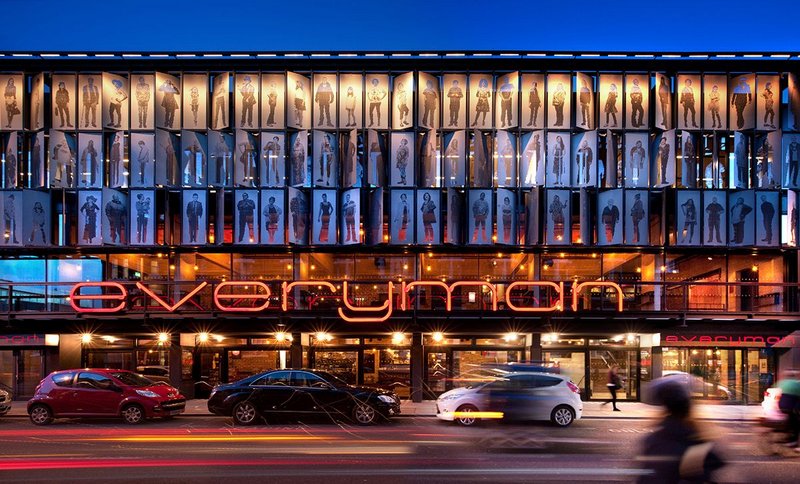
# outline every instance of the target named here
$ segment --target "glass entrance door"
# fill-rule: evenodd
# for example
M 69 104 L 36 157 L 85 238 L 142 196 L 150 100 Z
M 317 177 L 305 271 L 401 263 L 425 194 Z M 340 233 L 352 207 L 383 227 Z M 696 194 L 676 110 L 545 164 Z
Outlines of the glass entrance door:
M 619 365 L 618 374 L 623 382 L 623 389 L 617 392 L 617 400 L 636 400 L 638 396 L 638 373 L 637 350 L 612 349 L 590 350 L 590 366 L 589 395 L 592 400 L 607 400 L 612 398 L 607 386 L 608 382 L 608 373 L 612 366 Z
M 450 389 L 451 385 L 449 361 L 450 361 L 449 353 L 445 351 L 431 351 L 426 353 L 426 379 L 425 398 L 435 398 L 446 391 Z
M 15 377 L 15 386 L 13 392 L 14 399 L 23 399 L 32 397 L 35 389 L 43 377 L 44 359 L 44 353 L 40 350 L 32 349 L 30 350 L 14 350 L 16 374 Z

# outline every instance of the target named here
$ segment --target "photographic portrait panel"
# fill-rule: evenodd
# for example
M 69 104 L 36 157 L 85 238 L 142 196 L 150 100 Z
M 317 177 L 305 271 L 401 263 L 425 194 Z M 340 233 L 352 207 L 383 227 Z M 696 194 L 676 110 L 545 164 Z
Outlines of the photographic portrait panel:
M 183 80 L 182 105 L 186 107 L 183 111 L 183 129 L 189 129 L 204 130 L 208 128 L 209 80 L 208 74 L 183 74 Z
M 107 163 L 108 171 L 108 175 L 107 186 L 112 188 L 129 187 L 129 148 L 127 144 L 128 138 L 124 136 L 124 131 L 117 131 L 105 134 L 105 145 L 107 149 L 105 158 Z
M 728 105 L 732 130 L 745 130 L 755 128 L 756 101 L 757 96 L 756 87 L 756 75 L 751 73 L 749 74 L 744 74 L 730 78 L 729 83 L 728 90 L 731 94 L 731 99 Z
M 215 75 L 212 80 L 212 86 L 211 103 L 212 103 L 210 128 L 216 130 L 226 129 L 230 127 L 230 90 L 231 74 L 228 72 L 224 72 Z
M 22 220 L 23 228 L 23 242 L 25 246 L 48 246 L 52 244 L 51 236 L 52 232 L 52 218 L 50 193 L 45 191 L 31 190 L 24 190 L 22 195 L 23 199 L 23 216 Z
M 358 129 L 363 128 L 364 84 L 364 77 L 360 74 L 351 74 L 341 74 L 339 77 L 339 108 L 338 110 L 340 123 L 339 127 Z
M 180 184 L 183 186 L 202 187 L 208 184 L 206 171 L 208 158 L 207 151 L 207 139 L 206 135 L 192 131 L 182 131 L 181 138 L 181 164 L 180 175 L 181 179 Z
M 498 75 L 497 80 L 497 90 L 495 111 L 498 116 L 496 124 L 499 129 L 507 129 L 516 128 L 519 123 L 518 115 L 519 111 L 519 105 L 520 79 L 519 72 L 515 71 L 507 74 Z
M 416 197 L 418 214 L 416 228 L 416 239 L 418 244 L 432 244 L 436 245 L 441 244 L 441 194 L 439 190 L 417 190 Z
M 23 196 L 23 192 L 18 190 L 4 190 L 0 192 L 0 209 L 3 215 L 3 233 L 0 239 L 0 246 L 6 246 L 10 247 L 21 246 L 25 242 L 23 234 L 24 230 L 23 223 L 24 203 Z
M 207 219 L 208 214 L 207 193 L 205 190 L 182 190 L 181 216 L 182 216 L 181 244 L 186 245 L 203 245 L 207 244 L 207 230 L 208 226 Z
M 390 186 L 404 186 L 413 187 L 415 184 L 415 170 L 414 137 L 414 133 L 400 133 L 396 132 L 391 134 L 390 180 Z
M 497 243 L 507 245 L 517 245 L 517 211 L 516 194 L 512 190 L 502 189 L 497 189 L 497 204 L 495 217 L 497 222 Z
M 290 162 L 289 166 L 290 172 L 290 185 L 297 187 L 310 186 L 311 182 L 311 174 L 309 169 L 310 157 L 310 153 L 308 147 L 308 131 L 300 131 L 290 135 Z
M 54 74 L 52 77 L 52 82 L 50 91 L 51 95 L 51 127 L 60 129 L 73 128 L 76 124 L 77 106 L 76 76 L 73 74 Z M 151 119 L 150 126 L 152 129 L 153 124 Z
M 773 75 L 760 74 L 756 76 L 756 89 L 755 93 L 756 107 L 756 129 L 763 131 L 767 131 L 779 129 L 781 116 L 780 110 L 781 104 L 781 99 L 780 76 Z
M 443 108 L 442 129 L 453 129 L 462 130 L 466 128 L 467 120 L 466 98 L 467 92 L 467 76 L 463 74 L 453 73 L 449 73 L 443 75 L 442 104 Z
M 270 189 L 268 190 L 261 190 L 260 197 L 260 209 L 258 213 L 260 216 L 260 243 L 263 245 L 282 245 L 286 243 L 286 208 L 285 191 L 282 189 Z
M 338 127 L 337 110 L 337 95 L 338 91 L 337 78 L 336 73 L 320 73 L 313 76 L 314 95 L 313 100 L 314 109 L 312 115 L 314 125 L 323 129 Z
M 389 114 L 390 110 L 389 87 L 389 76 L 385 74 L 370 73 L 366 75 L 366 99 L 365 103 L 367 112 L 364 121 L 368 128 L 379 129 L 389 129 Z
M 155 83 L 155 76 L 151 74 L 131 74 L 130 114 L 131 124 L 130 128 L 133 130 L 152 130 L 155 124 L 155 97 L 154 93 Z
M 670 130 L 659 133 L 655 136 L 651 149 L 652 162 L 651 163 L 651 173 L 650 177 L 653 187 L 663 187 L 675 185 L 676 177 L 676 157 L 675 130 Z
M 310 215 L 308 195 L 304 191 L 291 187 L 288 188 L 289 210 L 289 225 L 287 229 L 288 233 L 288 239 L 291 244 L 305 245 L 309 243 L 308 230 L 310 219 Z
M 334 133 L 314 130 L 312 134 L 313 142 L 312 178 L 316 187 L 334 187 L 338 186 L 339 175 L 339 152 L 338 141 Z
M 102 240 L 104 244 L 123 246 L 129 245 L 129 225 L 128 221 L 129 203 L 128 197 L 126 193 L 121 191 L 108 188 L 104 188 L 102 192 L 102 213 L 103 223 L 101 224 Z
M 99 188 L 103 186 L 103 143 L 102 134 L 90 133 L 79 133 L 78 138 L 78 187 Z
M 458 130 L 444 135 L 444 158 L 443 163 L 444 167 L 444 185 L 448 187 L 463 187 L 466 183 L 466 133 L 462 130 Z
M 178 77 L 163 73 L 156 72 L 156 126 L 161 129 L 178 130 L 181 128 L 181 82 Z
M 780 131 L 771 131 L 764 134 L 757 134 L 755 141 L 755 186 L 758 188 L 779 188 L 782 177 L 781 169 L 782 165 L 776 157 L 781 155 L 779 149 L 781 141 L 781 135 Z
M 414 121 L 414 95 L 415 89 L 413 72 L 408 72 L 394 77 L 392 83 L 393 88 L 392 93 L 392 129 L 397 130 L 402 130 L 412 128 Z
M 704 246 L 723 246 L 727 245 L 727 199 L 726 192 L 721 190 L 705 190 L 703 193 L 703 233 L 701 239 Z
M 44 109 L 44 73 L 38 73 L 33 76 L 31 80 L 30 106 L 28 128 L 34 131 L 44 128 L 44 120 L 45 116 Z
M 28 167 L 29 179 L 28 188 L 42 188 L 46 186 L 46 179 L 47 175 L 45 162 L 46 158 L 45 153 L 45 131 L 42 130 L 29 135 L 29 150 Z
M 475 73 L 468 76 L 469 89 L 468 102 L 467 104 L 470 114 L 467 119 L 468 126 L 473 128 L 482 129 L 489 129 L 493 127 L 492 107 L 494 104 L 494 92 L 493 77 L 491 74 Z
M 602 109 L 600 114 L 599 127 L 605 129 L 618 129 L 622 128 L 623 99 L 622 95 L 623 89 L 623 79 L 621 75 L 611 74 L 601 74 L 599 79 L 600 105 Z
M 625 201 L 624 220 L 625 244 L 632 245 L 638 246 L 649 245 L 649 192 L 645 190 L 624 190 Z
M 361 204 L 360 189 L 356 188 L 342 191 L 340 229 L 341 243 L 345 245 L 357 244 L 361 243 Z
M 419 95 L 417 101 L 417 125 L 422 128 L 437 129 L 440 125 L 440 116 L 441 96 L 440 81 L 438 77 L 424 72 L 419 72 L 418 77 Z
M 544 109 L 541 109 L 544 104 L 543 100 L 545 92 L 545 78 L 543 74 L 531 74 L 527 73 L 521 75 L 520 91 L 522 111 L 520 122 L 521 129 L 540 129 L 544 127 Z
M 596 125 L 595 112 L 595 94 L 594 77 L 584 73 L 576 73 L 576 99 L 577 103 L 576 108 L 576 127 L 580 129 L 589 130 L 594 130 Z
M 624 186 L 629 188 L 632 187 L 647 187 L 649 184 L 650 164 L 650 158 L 648 153 L 649 147 L 649 138 L 647 133 L 625 133 L 624 144 Z
M 364 168 L 359 152 L 364 150 L 363 143 L 357 129 L 353 129 L 348 132 L 340 133 L 340 150 L 342 157 L 342 178 L 344 187 L 359 187 L 363 186 L 365 177 Z M 358 150 L 360 146 L 363 150 Z
M 700 214 L 701 205 L 700 201 L 701 197 L 701 192 L 696 190 L 678 190 L 676 193 L 676 216 L 675 245 L 682 246 L 697 246 L 701 245 L 703 235 Z
M 252 189 L 238 189 L 234 191 L 234 221 L 233 240 L 235 244 L 251 245 L 259 243 L 260 230 L 259 223 L 260 217 L 258 217 L 260 204 L 259 203 L 259 191 Z
M 550 187 L 565 186 L 569 186 L 571 179 L 570 135 L 569 132 L 561 132 L 547 131 L 547 158 L 546 185 Z
M 571 185 L 580 187 L 593 186 L 597 185 L 597 131 L 587 131 L 582 133 L 572 135 L 571 140 L 571 149 L 574 154 L 571 161 L 572 165 L 572 178 Z
M 621 245 L 623 242 L 623 221 L 622 217 L 623 211 L 623 189 L 614 189 L 605 191 L 599 192 L 597 205 L 598 209 L 597 238 L 596 238 L 598 245 Z
M 728 81 L 726 75 L 703 75 L 703 128 L 706 130 L 727 130 L 728 124 L 727 116 L 728 112 L 727 105 L 728 107 L 727 87 Z
M 677 123 L 678 129 L 697 129 L 700 127 L 702 115 L 701 109 L 701 78 L 699 75 L 681 74 L 677 76 L 676 93 L 678 99 L 677 106 Z
M 571 117 L 572 81 L 571 74 L 567 73 L 558 73 L 554 74 L 547 74 L 547 127 L 557 129 L 569 129 L 571 126 Z
M 664 130 L 669 130 L 674 129 L 673 124 L 673 107 L 672 84 L 671 78 L 664 73 L 658 72 L 653 75 L 655 83 L 654 109 L 655 113 L 655 127 Z
M 129 83 L 127 77 L 104 72 L 102 75 L 102 98 L 104 101 L 102 105 L 102 125 L 109 129 L 124 130 L 128 130 L 129 124 Z
M 570 245 L 572 228 L 571 225 L 572 220 L 571 211 L 571 191 L 564 189 L 549 189 L 546 191 L 545 236 L 545 244 L 550 245 Z
M 494 177 L 495 186 L 502 187 L 513 187 L 517 186 L 517 149 L 516 136 L 508 131 L 502 130 L 497 130 L 495 136 L 495 140 L 494 145 L 495 149 L 494 158 L 496 161 Z
M 102 208 L 103 204 L 102 190 L 80 190 L 78 193 L 78 199 L 77 214 L 78 222 L 77 241 L 76 245 L 83 246 L 99 246 L 103 244 L 102 227 L 104 220 Z
M 649 95 L 650 91 L 649 80 L 649 76 L 643 73 L 641 74 L 634 73 L 625 75 L 625 126 L 629 129 L 649 129 Z
M 520 185 L 524 187 L 541 186 L 545 185 L 545 179 L 546 167 L 544 151 L 545 143 L 544 131 L 538 130 L 529 133 L 523 134 L 521 142 L 522 146 L 521 154 L 520 175 Z
M 228 187 L 232 186 L 233 180 L 233 154 L 234 139 L 232 135 L 221 131 L 209 131 L 208 136 L 209 156 L 208 177 L 210 185 L 221 187 Z
M 390 224 L 390 243 L 404 245 L 414 243 L 415 226 L 415 199 L 413 190 L 397 189 L 393 189 L 390 193 L 390 207 L 391 213 Z
M 311 240 L 313 245 L 337 245 L 337 240 L 338 206 L 336 190 L 328 189 L 317 189 L 313 191 L 313 201 L 311 214 L 312 218 L 312 231 Z
M 751 246 L 755 245 L 756 220 L 756 211 L 755 195 L 752 190 L 746 190 L 735 192 L 729 192 L 728 197 L 728 209 L 729 231 L 730 236 L 729 241 L 729 246 Z
M 260 136 L 261 148 L 260 152 L 259 175 L 259 186 L 266 187 L 280 187 L 285 186 L 286 174 L 286 141 L 284 132 L 262 132 Z
M 447 217 L 444 243 L 449 244 L 463 244 L 463 230 L 464 210 L 465 195 L 462 190 L 451 188 L 447 188 Z
M 155 235 L 157 220 L 155 214 L 156 205 L 155 191 L 151 190 L 144 190 L 130 189 L 129 215 L 131 235 L 129 244 L 139 246 L 150 246 L 156 244 Z
M 66 133 L 58 130 L 50 130 L 48 151 L 49 163 L 49 170 L 50 186 L 54 188 L 73 188 L 77 186 L 76 172 L 77 168 L 77 143 L 75 135 Z
M 259 108 L 260 91 L 260 83 L 259 74 L 257 73 L 237 73 L 235 77 L 234 103 L 235 119 L 235 127 L 239 129 L 256 130 L 260 127 L 259 121 L 260 107 Z
M 436 130 L 430 130 L 419 132 L 418 139 L 418 144 L 420 177 L 419 187 L 436 187 L 441 186 L 441 154 L 439 148 L 439 138 Z
M 467 244 L 476 245 L 488 245 L 493 244 L 494 240 L 493 233 L 493 202 L 491 190 L 468 190 L 468 202 L 467 213 L 468 225 Z
M 780 192 L 776 191 L 755 191 L 755 223 L 756 227 L 755 240 L 755 245 L 767 247 L 776 247 L 780 245 L 780 222 L 781 217 Z
M 253 134 L 244 130 L 236 130 L 235 134 L 236 138 L 236 148 L 234 154 L 234 186 L 255 187 L 257 180 L 258 154 L 258 145 Z
M 287 95 L 287 126 L 299 129 L 311 129 L 311 117 L 312 99 L 311 82 L 309 78 L 293 72 L 288 72 L 286 89 Z
M 286 80 L 284 74 L 280 73 L 263 73 L 261 76 L 261 86 L 260 90 L 261 98 L 261 127 L 265 129 L 284 129 L 286 125 Z

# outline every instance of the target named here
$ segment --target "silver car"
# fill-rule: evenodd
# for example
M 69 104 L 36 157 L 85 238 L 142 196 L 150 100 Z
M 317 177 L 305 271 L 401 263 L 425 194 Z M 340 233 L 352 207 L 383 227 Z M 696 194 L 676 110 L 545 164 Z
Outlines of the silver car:
M 525 420 L 534 420 L 551 421 L 556 425 L 564 427 L 581 418 L 583 406 L 580 397 L 580 389 L 565 375 L 540 372 L 514 372 L 488 382 L 464 388 L 455 389 L 444 393 L 437 399 L 437 417 L 442 420 L 455 421 L 462 425 L 468 426 L 473 425 L 482 419 Z

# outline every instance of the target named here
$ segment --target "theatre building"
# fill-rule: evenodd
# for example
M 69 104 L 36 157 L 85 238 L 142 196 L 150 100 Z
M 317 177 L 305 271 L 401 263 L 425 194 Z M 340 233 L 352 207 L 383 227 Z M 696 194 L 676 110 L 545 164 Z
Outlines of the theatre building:
M 77 366 L 134 369 L 172 382 L 189 396 L 206 397 L 211 386 L 274 368 L 306 367 L 327 370 L 349 382 L 392 388 L 403 398 L 428 399 L 485 374 L 487 369 L 520 361 L 555 367 L 581 387 L 584 400 L 607 398 L 607 369 L 617 364 L 625 380 L 624 399 L 639 400 L 643 382 L 674 372 L 690 374 L 695 398 L 755 404 L 781 371 L 800 363 L 792 333 L 800 328 L 797 237 L 800 154 L 800 88 L 796 55 L 584 55 L 556 53 L 321 53 L 111 54 L 7 53 L 0 58 L 0 87 L 5 94 L 0 116 L 0 205 L 4 216 L 0 246 L 0 383 L 23 400 L 49 371 Z

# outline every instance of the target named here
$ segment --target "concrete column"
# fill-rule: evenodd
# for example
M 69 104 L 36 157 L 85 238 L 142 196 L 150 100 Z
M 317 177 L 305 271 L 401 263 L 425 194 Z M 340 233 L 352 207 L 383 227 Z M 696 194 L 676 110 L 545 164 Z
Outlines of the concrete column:
M 423 334 L 415 331 L 412 335 L 411 356 L 411 361 L 410 365 L 411 373 L 411 398 L 413 402 L 421 402 L 423 399 L 424 377 L 424 359 Z

